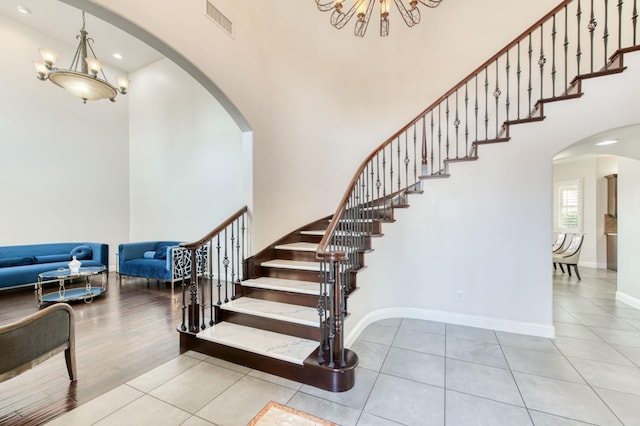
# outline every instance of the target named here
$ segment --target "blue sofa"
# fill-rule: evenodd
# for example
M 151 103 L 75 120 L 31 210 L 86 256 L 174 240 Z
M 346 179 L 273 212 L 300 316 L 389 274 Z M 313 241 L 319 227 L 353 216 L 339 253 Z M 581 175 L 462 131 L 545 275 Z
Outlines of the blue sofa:
M 118 248 L 118 273 L 120 277 L 125 276 L 143 277 L 149 279 L 155 279 L 160 281 L 171 282 L 173 287 L 174 282 L 181 277 L 174 277 L 173 268 L 173 248 L 178 248 L 180 243 L 176 241 L 147 241 L 145 242 L 133 242 L 120 244 Z
M 61 268 L 68 268 L 68 264 L 74 255 L 85 266 L 103 266 L 108 268 L 108 245 L 103 243 L 81 242 L 67 242 L 63 243 L 51 243 L 0 247 L 0 289 L 18 287 L 32 284 L 37 282 L 40 273 Z
M 121 243 L 118 247 L 118 275 L 123 276 L 131 276 L 157 280 L 171 283 L 173 289 L 174 283 L 190 276 L 191 268 L 190 253 L 180 246 L 180 242 L 174 241 L 148 241 L 142 242 Z M 198 250 L 199 267 L 198 272 L 202 274 L 202 264 L 206 269 L 206 262 L 201 261 L 206 250 Z

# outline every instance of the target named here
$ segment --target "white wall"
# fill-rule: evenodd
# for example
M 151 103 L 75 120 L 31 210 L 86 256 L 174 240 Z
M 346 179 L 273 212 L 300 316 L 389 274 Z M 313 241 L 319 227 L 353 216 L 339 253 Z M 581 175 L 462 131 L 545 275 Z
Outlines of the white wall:
M 0 195 L 2 206 L 0 210 L 0 245 L 24 244 L 67 241 L 92 241 L 108 243 L 112 248 L 119 242 L 128 238 L 128 213 L 129 209 L 128 188 L 129 169 L 128 158 L 128 97 L 118 96 L 116 104 L 108 101 L 83 102 L 51 83 L 37 80 L 32 62 L 39 59 L 38 48 L 47 47 L 58 52 L 61 67 L 70 64 L 76 46 L 58 42 L 0 15 L 0 54 L 5 59 L 2 70 L 3 82 L 0 93 Z M 116 71 L 105 69 L 108 78 L 114 79 Z M 111 255 L 110 264 L 115 265 L 115 257 Z
M 640 252 L 640 204 L 640 192 L 637 187 L 640 180 L 640 161 L 620 157 L 618 161 L 618 287 L 617 298 L 622 301 L 640 309 L 640 262 L 638 261 Z
M 243 155 L 243 137 L 238 127 L 215 99 L 192 78 L 170 61 L 163 59 L 131 74 L 132 86 L 130 92 L 130 237 L 132 241 L 167 239 L 190 241 L 199 239 L 240 208 L 246 205 L 244 177 L 247 165 L 251 165 L 250 151 Z
M 554 335 L 552 319 L 552 272 L 550 235 L 552 231 L 552 158 L 556 153 L 588 136 L 610 129 L 638 123 L 633 96 L 622 97 L 617 94 L 640 92 L 640 54 L 625 56 L 625 63 L 629 68 L 622 74 L 587 80 L 583 87 L 584 95 L 579 99 L 545 105 L 545 121 L 514 126 L 510 130 L 511 142 L 480 147 L 478 162 L 453 164 L 450 179 L 425 181 L 424 195 L 412 196 L 410 209 L 396 211 L 396 222 L 383 227 L 384 238 L 374 240 L 374 252 L 366 256 L 367 269 L 358 275 L 359 290 L 349 300 L 350 318 L 345 324 L 350 341 L 367 324 L 376 319 L 396 316 L 415 317 L 550 337 Z M 620 243 L 619 283 L 637 297 L 640 293 L 637 277 L 637 232 L 638 202 L 637 191 L 638 173 L 636 169 L 629 176 L 623 191 L 635 191 L 633 201 L 621 202 L 619 213 L 624 207 L 633 216 L 619 219 L 619 225 L 629 229 L 627 240 Z M 592 177 L 584 176 L 595 183 L 596 164 L 594 160 L 589 169 Z M 620 158 L 619 178 L 627 169 Z M 576 117 L 580 117 L 580 126 L 569 125 Z M 458 290 L 463 291 L 463 301 L 458 298 Z M 607 109 L 595 107 L 607 104 Z
M 381 40 L 373 30 L 364 40 L 353 37 L 349 28 L 339 32 L 328 25 L 328 17 L 306 2 L 243 2 L 220 0 L 215 3 L 233 22 L 235 34 L 231 39 L 203 14 L 202 3 L 94 0 L 160 38 L 214 80 L 246 117 L 254 133 L 253 202 L 255 250 L 259 250 L 283 234 L 333 210 L 355 168 L 371 150 L 555 5 L 557 1 L 496 0 L 485 2 L 466 0 L 445 3 L 438 9 L 424 11 L 423 22 L 409 31 L 395 15 L 391 37 Z M 511 133 L 513 140 L 509 145 L 482 147 L 478 164 L 453 166 L 457 174 L 447 182 L 430 183 L 424 198 L 402 215 L 412 215 L 385 229 L 386 238 L 375 243 L 376 252 L 367 258 L 368 269 L 359 278 L 364 284 L 350 302 L 351 315 L 346 325 L 351 337 L 368 321 L 370 312 L 395 312 L 542 335 L 553 336 L 550 237 L 552 229 L 552 155 L 582 138 L 605 129 L 637 123 L 635 108 L 628 98 L 610 102 L 612 93 L 635 93 L 640 80 L 628 71 L 599 81 L 587 80 L 582 99 L 545 106 L 546 122 L 516 126 Z M 500 29 L 487 31 L 486 22 L 501 22 Z M 460 288 L 465 293 L 462 304 L 455 298 Z M 567 125 L 580 116 L 580 125 Z M 593 107 L 608 104 L 607 109 Z
M 333 212 L 357 166 L 372 150 L 447 90 L 557 4 L 556 0 L 531 1 L 495 0 L 484 2 L 461 0 L 444 2 L 438 9 L 423 8 L 423 21 L 413 29 L 406 29 L 395 9 L 392 17 L 391 37 L 379 38 L 374 20 L 365 39 L 353 37 L 351 24 L 340 32 L 329 25 L 329 14 L 319 12 L 313 2 L 299 1 L 258 2 L 219 0 L 214 4 L 233 21 L 234 39 L 228 36 L 204 14 L 202 2 L 167 2 L 115 0 L 93 0 L 156 36 L 182 54 L 221 88 L 246 117 L 254 132 L 253 205 L 255 250 L 260 249 L 299 226 Z M 500 22 L 499 31 L 486 31 L 486 22 Z

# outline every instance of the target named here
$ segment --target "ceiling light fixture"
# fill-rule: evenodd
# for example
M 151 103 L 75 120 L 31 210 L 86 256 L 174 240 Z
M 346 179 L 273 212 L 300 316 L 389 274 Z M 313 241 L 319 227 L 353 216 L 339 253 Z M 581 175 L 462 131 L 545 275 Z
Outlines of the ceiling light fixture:
M 73 95 L 83 99 L 85 103 L 89 100 L 110 99 L 113 103 L 118 93 L 126 94 L 130 81 L 125 78 L 117 77 L 118 88 L 109 83 L 102 69 L 102 63 L 98 60 L 92 47 L 93 39 L 87 37 L 88 33 L 85 29 L 85 14 L 83 10 L 82 15 L 82 27 L 78 36 L 79 42 L 77 49 L 69 69 L 61 69 L 53 67 L 58 55 L 54 52 L 46 49 L 39 49 L 44 62 L 34 62 L 38 79 L 43 81 L 48 80 L 63 88 Z M 97 76 L 101 73 L 102 79 Z M 87 54 L 91 53 L 92 57 Z
M 32 14 L 32 13 L 31 9 L 23 5 L 17 5 L 17 11 L 23 14 L 27 14 L 28 15 Z
M 618 140 L 607 140 L 600 142 L 596 143 L 597 146 L 602 146 L 614 144 L 618 142 Z
M 322 12 L 332 11 L 330 19 L 331 25 L 338 29 L 343 28 L 351 19 L 355 15 L 357 19 L 354 30 L 354 35 L 360 37 L 365 35 L 374 6 L 374 3 L 378 2 L 380 11 L 380 36 L 385 37 L 389 35 L 389 12 L 391 0 L 353 0 L 351 7 L 345 7 L 344 0 L 334 0 L 327 2 L 324 0 L 315 0 L 318 8 Z M 412 27 L 420 22 L 421 15 L 417 5 L 419 3 L 430 8 L 435 8 L 441 4 L 442 0 L 409 0 L 409 7 L 405 6 L 403 0 L 393 0 L 405 23 L 408 27 Z

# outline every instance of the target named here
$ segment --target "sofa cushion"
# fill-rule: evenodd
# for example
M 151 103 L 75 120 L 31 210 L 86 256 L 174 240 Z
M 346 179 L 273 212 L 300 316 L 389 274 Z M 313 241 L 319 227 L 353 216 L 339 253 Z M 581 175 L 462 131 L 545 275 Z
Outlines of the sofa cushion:
M 77 260 L 81 260 L 90 259 L 92 258 L 92 249 L 90 246 L 86 245 L 80 245 L 73 248 L 70 253 L 70 256 L 75 256 Z
M 28 265 L 33 264 L 35 260 L 33 256 L 24 256 L 22 257 L 15 257 L 0 259 L 0 267 L 8 267 Z
M 156 251 L 146 251 L 145 253 L 144 251 L 143 257 L 146 259 L 155 259 L 155 257 Z
M 167 248 L 171 246 L 174 246 L 176 244 L 169 242 L 160 242 L 156 245 L 155 249 L 155 253 L 156 251 L 154 258 L 157 259 L 165 259 L 167 256 Z
M 73 258 L 71 254 L 54 254 L 52 255 L 45 255 L 35 256 L 35 263 L 45 263 L 58 262 L 69 261 Z

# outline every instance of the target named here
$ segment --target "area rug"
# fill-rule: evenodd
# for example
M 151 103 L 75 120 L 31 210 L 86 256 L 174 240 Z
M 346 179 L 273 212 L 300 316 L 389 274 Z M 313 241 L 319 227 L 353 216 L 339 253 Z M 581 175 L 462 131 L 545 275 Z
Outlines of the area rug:
M 272 401 L 270 401 L 248 424 L 248 426 L 311 426 L 315 425 L 332 426 L 337 426 L 335 424 L 308 414 Z

